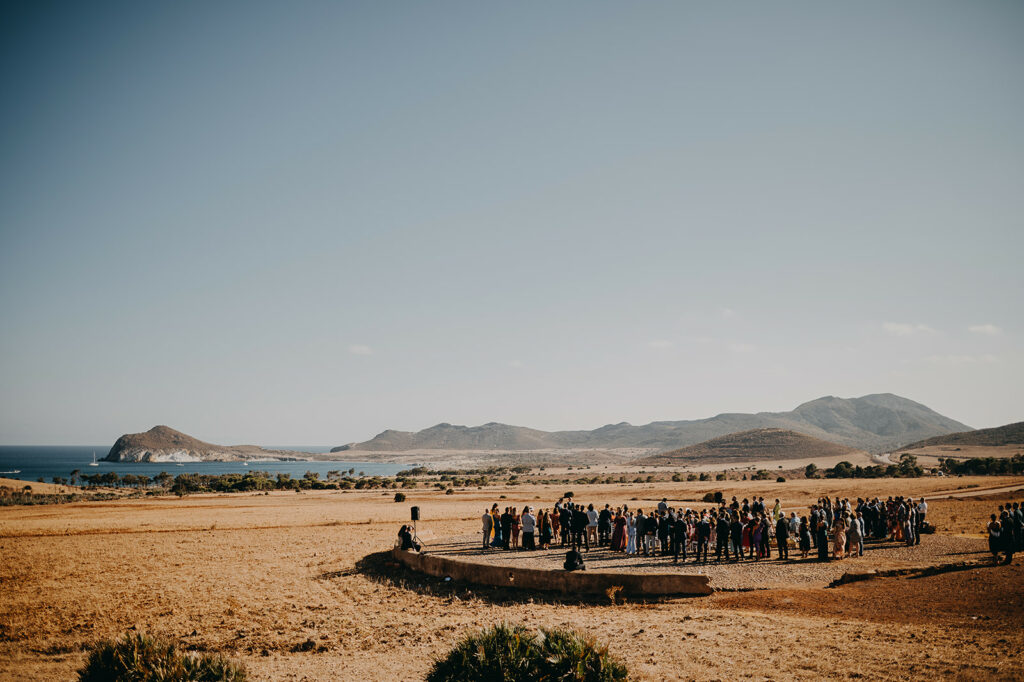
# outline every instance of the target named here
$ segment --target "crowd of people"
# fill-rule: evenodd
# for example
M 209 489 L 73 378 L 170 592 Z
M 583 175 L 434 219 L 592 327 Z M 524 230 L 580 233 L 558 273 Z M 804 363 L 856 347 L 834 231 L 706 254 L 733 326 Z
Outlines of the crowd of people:
M 1004 557 L 1004 564 L 1011 564 L 1014 552 L 1024 551 L 1024 504 L 1014 502 L 998 506 L 998 513 L 991 514 L 990 521 L 987 527 L 989 549 L 997 563 L 1001 553 Z
M 505 507 L 502 512 L 496 503 L 482 515 L 483 548 L 514 550 L 548 549 L 556 545 L 577 552 L 589 552 L 591 547 L 607 547 L 612 551 L 632 555 L 672 557 L 673 562 L 692 560 L 706 564 L 713 551 L 715 561 L 759 561 L 772 559 L 773 549 L 779 560 L 789 560 L 791 548 L 807 559 L 813 550 L 822 561 L 863 555 L 865 539 L 887 539 L 909 545 L 920 544 L 922 533 L 927 531 L 927 501 L 901 497 L 817 500 L 803 516 L 784 511 L 778 498 L 771 505 L 761 498 L 722 500 L 714 506 L 701 509 L 670 506 L 665 498 L 646 514 L 640 507 L 634 511 L 625 504 L 612 509 L 609 503 L 600 508 L 576 503 L 570 498 L 562 498 L 550 509 Z

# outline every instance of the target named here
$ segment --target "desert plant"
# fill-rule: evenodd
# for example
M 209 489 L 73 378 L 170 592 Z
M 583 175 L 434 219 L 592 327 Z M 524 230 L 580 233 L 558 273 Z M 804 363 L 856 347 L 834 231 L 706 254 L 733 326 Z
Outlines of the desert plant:
M 399 503 L 403 502 L 406 500 L 406 496 L 404 493 L 400 492 L 396 492 L 394 495 L 394 502 Z
M 776 480 L 777 483 L 784 483 L 786 482 L 786 478 L 781 476 L 778 476 Z
M 246 678 L 246 671 L 243 665 L 220 656 L 179 651 L 173 642 L 141 633 L 130 633 L 115 641 L 101 641 L 92 648 L 84 666 L 78 673 L 80 682 L 243 682 Z
M 557 628 L 550 630 L 541 630 L 543 657 L 539 679 L 582 682 L 609 682 L 627 679 L 628 673 L 625 665 L 610 655 L 606 647 L 597 644 L 594 638 L 574 630 Z
M 608 654 L 607 648 L 598 644 L 591 638 L 576 631 L 564 629 L 541 630 L 535 633 L 520 625 L 501 624 L 468 635 L 444 658 L 436 661 L 427 677 L 427 682 L 454 682 L 484 680 L 507 682 L 559 681 L 568 682 L 611 682 L 627 679 L 627 669 L 622 663 Z
M 536 636 L 521 625 L 500 624 L 469 635 L 462 640 L 442 659 L 436 660 L 427 677 L 427 682 L 447 682 L 489 680 L 508 682 L 537 679 L 539 670 Z

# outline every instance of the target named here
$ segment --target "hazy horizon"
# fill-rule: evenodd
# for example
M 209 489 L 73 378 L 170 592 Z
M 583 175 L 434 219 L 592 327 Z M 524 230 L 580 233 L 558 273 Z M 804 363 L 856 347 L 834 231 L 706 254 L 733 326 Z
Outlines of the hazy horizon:
M 6 4 L 0 11 L 0 136 L 0 444 L 100 444 L 162 423 L 214 444 L 343 443 L 366 440 L 388 428 L 414 431 L 442 422 L 472 426 L 494 421 L 547 430 L 592 429 L 608 423 L 698 419 L 724 412 L 785 411 L 824 395 L 898 394 L 978 429 L 1021 420 L 1024 205 L 1024 4 L 979 2 L 716 4 L 654 2 L 635 7 L 601 2 L 488 6 L 466 3 L 112 4 Z

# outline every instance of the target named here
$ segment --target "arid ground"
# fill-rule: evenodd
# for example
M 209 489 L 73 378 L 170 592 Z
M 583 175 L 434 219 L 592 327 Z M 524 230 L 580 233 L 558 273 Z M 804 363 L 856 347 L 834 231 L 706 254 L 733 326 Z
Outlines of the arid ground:
M 137 628 L 174 637 L 193 649 L 221 652 L 244 661 L 257 680 L 421 680 L 432 662 L 469 630 L 505 620 L 535 626 L 575 626 L 593 633 L 625 661 L 636 679 L 1021 679 L 1024 675 L 1024 556 L 1010 566 L 983 565 L 926 576 L 883 577 L 828 589 L 815 580 L 785 580 L 786 565 L 774 567 L 771 590 L 720 592 L 708 597 L 613 605 L 607 600 L 559 600 L 550 595 L 460 586 L 403 572 L 383 557 L 413 503 L 422 507 L 421 536 L 438 540 L 476 532 L 483 509 L 491 504 L 550 506 L 566 487 L 531 485 L 454 492 L 408 490 L 406 503 L 392 502 L 393 492 L 316 492 L 163 497 L 0 509 L 0 680 L 72 680 L 90 642 Z M 594 485 L 573 487 L 577 500 L 648 506 L 663 498 L 694 507 L 707 491 L 782 500 L 785 509 L 803 511 L 817 496 L 913 495 L 1024 485 L 1024 478 L 949 478 Z M 988 514 L 1006 500 L 1024 500 L 1024 491 L 930 501 L 929 518 L 943 535 L 981 537 Z M 885 568 L 901 560 L 886 549 L 849 563 L 860 568 Z M 962 542 L 935 535 L 924 542 Z

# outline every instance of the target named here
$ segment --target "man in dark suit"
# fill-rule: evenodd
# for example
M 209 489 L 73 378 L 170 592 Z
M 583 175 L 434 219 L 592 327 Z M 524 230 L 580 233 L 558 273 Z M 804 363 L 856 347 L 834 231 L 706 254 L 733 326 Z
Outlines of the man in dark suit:
M 788 560 L 788 547 L 789 525 L 784 516 L 778 520 L 776 527 L 776 536 L 780 560 Z
M 674 563 L 678 563 L 680 552 L 684 561 L 686 561 L 686 546 L 688 527 L 687 521 L 681 511 L 675 518 L 672 528 L 672 551 L 674 559 Z
M 697 555 L 695 559 L 695 563 L 700 562 L 703 552 L 703 563 L 707 564 L 708 549 L 711 530 L 711 525 L 708 516 L 703 514 L 697 524 Z
M 583 509 L 582 505 L 575 505 L 572 514 L 572 531 L 573 547 L 577 552 L 583 545 L 589 553 L 589 541 L 586 536 L 586 528 L 589 522 L 589 518 Z
M 729 514 L 724 506 L 720 509 L 716 524 L 716 562 L 721 562 L 724 553 L 725 560 L 729 561 L 729 549 L 728 549 L 730 534 Z
M 609 545 L 612 529 L 612 513 L 610 509 L 610 505 L 606 504 L 603 510 L 599 514 L 598 527 L 599 546 Z

